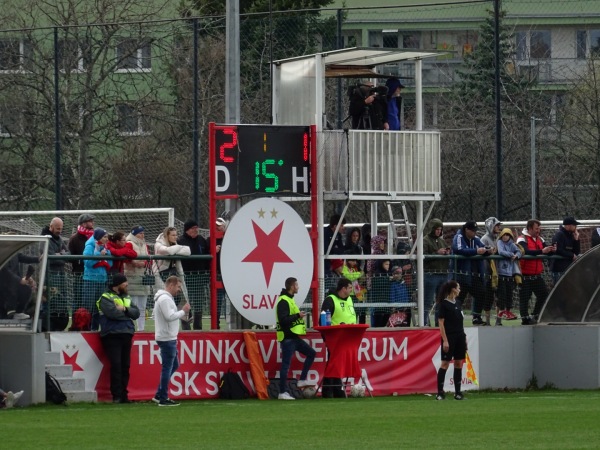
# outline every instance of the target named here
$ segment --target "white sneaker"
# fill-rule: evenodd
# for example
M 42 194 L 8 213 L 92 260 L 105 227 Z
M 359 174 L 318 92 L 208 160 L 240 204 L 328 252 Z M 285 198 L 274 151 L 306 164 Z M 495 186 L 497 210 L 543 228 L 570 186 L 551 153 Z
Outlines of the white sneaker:
M 295 400 L 295 398 L 288 393 L 286 392 L 278 394 L 278 399 L 281 400 Z
M 13 406 L 16 405 L 16 404 L 21 397 L 23 395 L 24 391 L 20 391 L 18 392 L 13 394 L 14 398 L 13 402 Z
M 304 388 L 309 386 L 313 386 L 316 384 L 307 380 L 299 380 L 297 383 L 297 387 L 300 388 Z
M 13 315 L 13 319 L 19 320 L 23 320 L 30 319 L 30 316 L 26 314 L 22 313 L 16 313 Z

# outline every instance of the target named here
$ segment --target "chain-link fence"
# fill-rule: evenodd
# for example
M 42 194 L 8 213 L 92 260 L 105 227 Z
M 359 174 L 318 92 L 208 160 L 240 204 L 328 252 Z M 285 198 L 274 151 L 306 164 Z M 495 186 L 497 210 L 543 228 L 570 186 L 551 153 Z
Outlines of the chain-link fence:
M 598 215 L 598 143 L 600 139 L 597 66 L 600 17 L 591 0 L 547 2 L 504 0 L 501 17 L 501 117 L 494 110 L 492 1 L 426 3 L 375 8 L 350 8 L 246 13 L 240 16 L 240 53 L 241 119 L 243 123 L 269 123 L 271 112 L 270 61 L 339 48 L 355 46 L 440 51 L 440 56 L 424 61 L 425 128 L 442 130 L 443 197 L 435 212 L 446 221 L 487 216 L 497 211 L 497 185 L 501 182 L 503 219 L 524 219 L 532 215 L 532 195 L 535 202 L 534 215 L 548 220 L 568 214 L 590 219 Z M 193 9 L 183 19 L 149 20 L 158 17 L 176 17 L 178 12 L 158 3 L 129 0 L 116 7 L 110 2 L 95 2 L 95 8 L 73 4 L 73 8 L 24 1 L 18 10 L 3 11 L 0 35 L 0 148 L 5 166 L 0 177 L 0 203 L 4 209 L 175 207 L 179 217 L 197 216 L 204 219 L 207 208 L 207 123 L 225 121 L 226 75 L 225 16 L 193 16 Z M 395 62 L 375 69 L 383 76 L 399 76 L 404 85 L 402 115 L 405 130 L 414 127 L 414 66 Z M 351 79 L 327 79 L 327 118 L 334 127 L 346 126 L 348 88 L 357 83 Z M 367 206 L 358 205 L 351 213 L 354 221 L 367 220 Z M 502 154 L 495 146 L 498 119 L 502 133 Z

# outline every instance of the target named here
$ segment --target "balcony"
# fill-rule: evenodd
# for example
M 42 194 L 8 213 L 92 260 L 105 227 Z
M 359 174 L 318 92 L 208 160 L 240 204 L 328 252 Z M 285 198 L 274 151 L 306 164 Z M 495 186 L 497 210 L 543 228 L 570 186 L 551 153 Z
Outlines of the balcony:
M 335 130 L 320 132 L 318 137 L 319 147 L 318 162 L 323 173 L 322 188 L 325 200 L 415 200 L 434 201 L 439 200 L 441 191 L 440 134 L 434 131 L 408 131 L 394 132 L 351 130 L 347 131 Z

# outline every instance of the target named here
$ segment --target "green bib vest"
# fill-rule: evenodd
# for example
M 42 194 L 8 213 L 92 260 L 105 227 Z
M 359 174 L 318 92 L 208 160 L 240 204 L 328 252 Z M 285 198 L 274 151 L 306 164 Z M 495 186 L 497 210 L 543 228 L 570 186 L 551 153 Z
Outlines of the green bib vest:
M 331 318 L 331 325 L 350 324 L 356 324 L 356 314 L 353 306 L 353 302 L 351 296 L 345 299 L 341 299 L 334 294 L 330 294 L 329 297 L 331 297 L 334 303 L 335 307 L 334 312 Z
M 121 297 L 113 291 L 109 291 L 111 292 L 106 292 L 98 299 L 96 303 L 98 311 L 102 315 L 103 313 L 100 308 L 100 305 L 102 297 L 113 300 L 116 305 L 120 305 L 129 308 L 131 304 L 131 299 L 128 295 L 123 298 Z
M 275 310 L 277 313 L 277 307 L 280 301 L 287 301 L 289 305 L 290 315 L 298 314 L 300 311 L 298 307 L 293 298 L 286 295 L 280 295 L 276 305 L 275 306 Z M 290 331 L 297 335 L 306 335 L 306 326 L 303 319 L 299 317 L 291 324 Z M 284 337 L 284 332 L 281 328 L 279 321 L 279 318 L 276 312 L 276 317 L 277 321 L 276 326 L 276 335 L 279 342 L 283 341 Z

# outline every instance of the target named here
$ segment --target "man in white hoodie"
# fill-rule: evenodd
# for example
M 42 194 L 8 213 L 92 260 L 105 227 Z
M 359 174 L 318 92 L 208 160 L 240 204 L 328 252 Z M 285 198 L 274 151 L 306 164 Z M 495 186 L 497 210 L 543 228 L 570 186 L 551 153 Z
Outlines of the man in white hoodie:
M 173 298 L 182 291 L 182 281 L 176 276 L 172 275 L 165 280 L 165 288 L 157 291 L 154 298 L 155 302 L 153 313 L 155 324 L 155 340 L 160 349 L 162 364 L 161 376 L 157 392 L 152 400 L 160 406 L 178 406 L 178 403 L 168 398 L 168 388 L 171 377 L 179 367 L 177 347 L 177 340 L 179 329 L 179 320 L 188 314 L 190 307 L 189 303 L 185 303 L 181 310 L 178 310 Z

